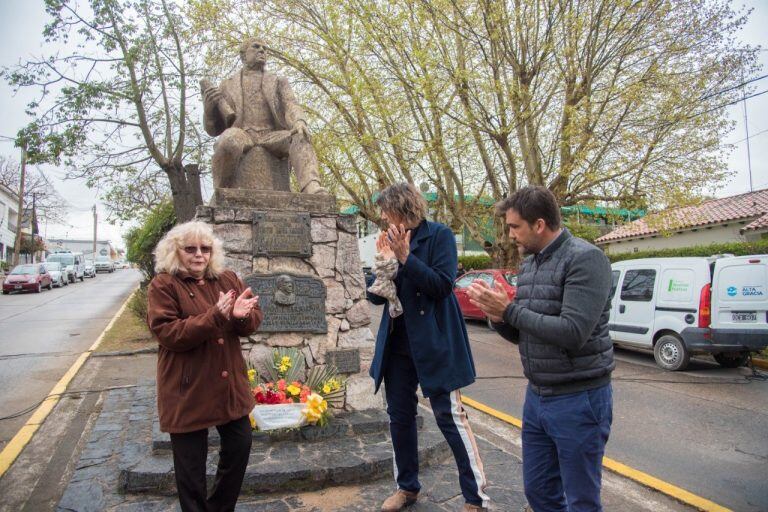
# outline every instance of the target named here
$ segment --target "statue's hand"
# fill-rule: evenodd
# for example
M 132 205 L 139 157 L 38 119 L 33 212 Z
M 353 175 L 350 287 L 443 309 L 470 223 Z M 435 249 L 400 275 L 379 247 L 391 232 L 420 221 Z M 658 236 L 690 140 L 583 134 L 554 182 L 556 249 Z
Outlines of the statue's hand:
M 203 99 L 206 110 L 211 110 L 218 105 L 218 102 L 222 99 L 222 95 L 218 87 L 213 86 L 203 91 Z
M 295 123 L 293 128 L 291 132 L 296 135 L 308 141 L 312 139 L 308 128 L 304 120 L 300 120 Z

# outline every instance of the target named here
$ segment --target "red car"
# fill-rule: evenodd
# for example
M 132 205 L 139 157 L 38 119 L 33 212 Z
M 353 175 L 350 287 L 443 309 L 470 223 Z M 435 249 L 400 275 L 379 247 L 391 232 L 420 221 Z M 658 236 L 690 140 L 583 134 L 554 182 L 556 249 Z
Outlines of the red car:
M 454 284 L 454 293 L 459 303 L 460 308 L 464 317 L 470 319 L 487 320 L 485 313 L 471 303 L 467 294 L 466 290 L 474 280 L 480 279 L 486 282 L 493 287 L 502 286 L 510 299 L 513 299 L 516 293 L 517 276 L 515 271 L 503 269 L 485 269 L 483 270 L 472 270 L 457 279 Z
M 52 289 L 52 279 L 50 274 L 46 271 L 45 266 L 39 263 L 32 264 L 24 264 L 16 266 L 6 277 L 2 289 L 2 294 L 8 294 L 13 291 L 32 291 L 37 293 L 41 292 L 43 288 Z

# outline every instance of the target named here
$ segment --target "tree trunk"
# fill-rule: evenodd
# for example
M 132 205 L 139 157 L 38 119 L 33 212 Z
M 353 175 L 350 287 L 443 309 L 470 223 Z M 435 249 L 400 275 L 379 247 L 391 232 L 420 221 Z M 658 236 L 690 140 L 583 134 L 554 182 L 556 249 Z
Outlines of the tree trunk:
M 174 209 L 178 224 L 192 220 L 195 215 L 197 206 L 202 204 L 202 200 L 199 167 L 196 163 L 183 166 L 180 162 L 165 170 L 170 182 Z

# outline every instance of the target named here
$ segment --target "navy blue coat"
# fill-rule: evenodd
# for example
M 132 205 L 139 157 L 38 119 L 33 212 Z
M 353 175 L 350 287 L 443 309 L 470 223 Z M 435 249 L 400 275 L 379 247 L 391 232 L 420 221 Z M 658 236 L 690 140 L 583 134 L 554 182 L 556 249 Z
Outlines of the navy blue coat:
M 476 375 L 464 321 L 453 291 L 453 283 L 456 276 L 458 259 L 455 238 L 451 230 L 445 225 L 426 221 L 410 244 L 410 253 L 404 265 L 400 266 L 398 273 L 401 283 L 398 287 L 398 295 L 403 307 L 404 322 L 419 382 L 425 397 L 447 393 L 473 383 Z M 377 393 L 383 378 L 383 369 L 389 354 L 388 341 L 391 320 L 388 307 L 384 307 L 376 342 L 375 353 L 370 370 Z M 368 292 L 368 299 L 375 305 L 387 304 L 386 299 Z

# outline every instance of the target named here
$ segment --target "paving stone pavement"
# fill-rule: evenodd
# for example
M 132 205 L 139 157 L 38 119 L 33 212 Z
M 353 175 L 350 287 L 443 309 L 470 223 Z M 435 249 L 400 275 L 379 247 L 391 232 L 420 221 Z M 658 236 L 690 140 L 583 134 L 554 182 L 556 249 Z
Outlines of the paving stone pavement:
M 145 456 L 153 442 L 152 423 L 155 409 L 154 385 L 143 381 L 138 387 L 108 391 L 98 418 L 91 428 L 72 477 L 56 509 L 61 512 L 68 511 L 87 512 L 93 511 L 146 512 L 180 510 L 174 496 L 135 492 L 123 494 L 117 490 L 126 486 L 121 479 L 121 469 Z M 367 483 L 330 487 L 310 492 L 264 494 L 253 496 L 242 495 L 236 510 L 246 512 L 324 512 L 329 511 L 350 512 L 378 510 L 383 499 L 395 490 L 390 471 L 388 476 Z M 478 437 L 478 442 L 489 484 L 487 491 L 492 500 L 491 510 L 514 512 L 522 510 L 525 503 L 522 481 L 522 468 L 520 458 Z M 444 446 L 436 461 L 421 471 L 422 491 L 419 501 L 408 510 L 414 512 L 461 510 L 463 502 L 453 459 L 448 448 Z M 429 409 L 422 409 L 421 414 L 429 417 Z

